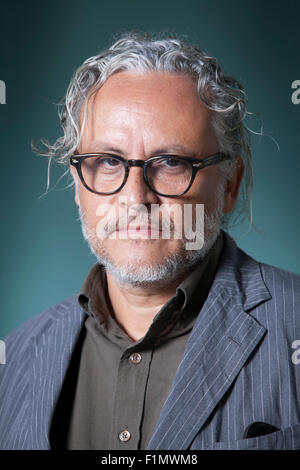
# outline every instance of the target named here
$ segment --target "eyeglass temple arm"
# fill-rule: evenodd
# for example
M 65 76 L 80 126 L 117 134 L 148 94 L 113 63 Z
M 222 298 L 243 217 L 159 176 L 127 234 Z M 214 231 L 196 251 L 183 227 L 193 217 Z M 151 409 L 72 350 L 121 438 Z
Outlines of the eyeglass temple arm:
M 230 156 L 222 153 L 218 153 L 218 154 L 208 157 L 198 163 L 194 163 L 193 166 L 200 169 L 211 165 L 215 163 L 219 162 L 223 160 L 227 160 L 231 158 Z

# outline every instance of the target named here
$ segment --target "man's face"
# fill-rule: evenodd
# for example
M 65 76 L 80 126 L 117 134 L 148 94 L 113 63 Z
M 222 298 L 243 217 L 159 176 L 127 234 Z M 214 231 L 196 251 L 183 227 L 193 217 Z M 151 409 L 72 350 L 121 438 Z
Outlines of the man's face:
M 134 284 L 145 281 L 160 282 L 166 278 L 170 279 L 187 269 L 204 256 L 215 240 L 219 232 L 222 214 L 230 209 L 224 203 L 222 184 L 223 180 L 220 165 L 214 165 L 197 172 L 195 180 L 189 191 L 182 196 L 170 198 L 157 195 L 148 188 L 144 181 L 142 168 L 131 167 L 127 182 L 120 192 L 110 195 L 97 195 L 87 190 L 81 183 L 72 167 L 72 173 L 76 183 L 76 202 L 79 208 L 83 232 L 98 260 L 103 264 L 120 280 Z M 78 153 L 107 153 L 121 156 L 127 159 L 136 159 L 145 160 L 153 156 L 167 154 L 204 158 L 218 152 L 218 144 L 210 122 L 210 112 L 202 105 L 197 92 L 196 85 L 190 77 L 176 74 L 153 72 L 146 74 L 138 74 L 125 71 L 111 76 L 103 86 L 90 99 L 88 110 L 88 131 L 86 126 Z M 116 215 L 121 214 L 120 208 L 131 211 L 129 217 L 139 212 L 132 210 L 138 204 L 142 204 L 150 210 L 152 204 L 168 206 L 175 205 L 183 210 L 185 204 L 193 205 L 204 204 L 206 225 L 204 245 L 200 250 L 190 251 L 185 249 L 184 239 L 139 237 L 120 239 L 115 232 L 116 239 L 99 237 L 97 233 L 97 225 L 107 213 L 100 215 L 99 208 L 105 204 L 110 205 Z

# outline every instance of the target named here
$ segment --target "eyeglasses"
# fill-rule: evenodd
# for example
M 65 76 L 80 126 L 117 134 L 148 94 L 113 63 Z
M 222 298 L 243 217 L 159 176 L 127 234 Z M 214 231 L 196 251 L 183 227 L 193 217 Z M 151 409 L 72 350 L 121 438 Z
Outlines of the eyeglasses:
M 173 155 L 161 155 L 152 157 L 146 160 L 127 160 L 120 156 L 108 154 L 88 153 L 90 154 L 75 154 L 70 157 L 70 164 L 76 168 L 80 179 L 85 188 L 94 193 L 101 195 L 111 195 L 116 193 L 122 189 L 126 183 L 129 173 L 130 167 L 142 167 L 145 184 L 156 194 L 167 197 L 177 197 L 183 195 L 191 188 L 197 172 L 206 167 L 219 163 L 224 160 L 230 159 L 229 156 L 223 153 L 218 153 L 203 159 Z

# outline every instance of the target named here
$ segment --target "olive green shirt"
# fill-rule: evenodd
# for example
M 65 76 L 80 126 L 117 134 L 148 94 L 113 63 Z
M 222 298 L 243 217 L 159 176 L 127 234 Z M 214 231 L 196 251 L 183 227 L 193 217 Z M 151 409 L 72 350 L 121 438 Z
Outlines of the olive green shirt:
M 223 246 L 223 235 L 221 231 L 218 238 L 208 253 L 176 289 L 176 294 L 168 300 L 156 315 L 145 336 L 136 342 L 129 338 L 115 320 L 107 292 L 107 281 L 104 267 L 98 263 L 94 265 L 88 274 L 78 296 L 78 301 L 87 314 L 84 326 L 86 330 L 81 352 L 77 380 L 66 442 L 66 449 L 131 450 L 146 449 L 152 435 L 164 403 L 168 395 L 191 331 L 210 289 Z

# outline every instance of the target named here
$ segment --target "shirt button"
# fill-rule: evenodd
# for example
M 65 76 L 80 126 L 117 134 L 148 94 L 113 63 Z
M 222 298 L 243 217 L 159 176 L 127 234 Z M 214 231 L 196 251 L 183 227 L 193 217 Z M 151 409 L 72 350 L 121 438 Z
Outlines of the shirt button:
M 131 435 L 129 431 L 127 430 L 123 430 L 119 435 L 119 440 L 123 442 L 127 442 L 130 439 Z
M 141 362 L 142 358 L 142 356 L 138 353 L 133 353 L 132 355 L 131 353 L 130 360 L 133 364 L 137 364 Z

